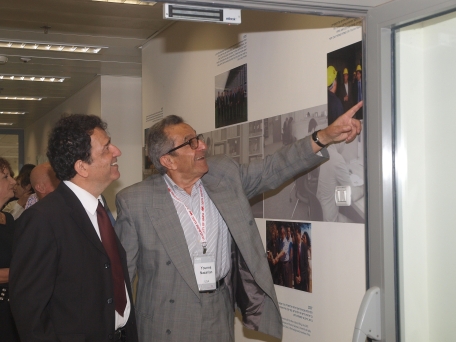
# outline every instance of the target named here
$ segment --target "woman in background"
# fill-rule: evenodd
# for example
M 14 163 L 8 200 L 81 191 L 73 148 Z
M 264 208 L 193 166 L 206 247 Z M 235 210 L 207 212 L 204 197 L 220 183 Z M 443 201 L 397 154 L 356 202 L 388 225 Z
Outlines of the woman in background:
M 3 210 L 3 212 L 8 212 L 13 216 L 14 220 L 18 219 L 25 209 L 27 201 L 30 195 L 34 193 L 34 189 L 32 187 L 30 179 L 31 172 L 34 168 L 29 168 L 25 169 L 26 165 L 32 165 L 30 164 L 26 164 L 21 170 L 19 174 L 16 178 L 16 184 L 13 190 L 14 191 L 14 195 L 17 200 L 11 201 L 7 204 Z
M 9 279 L 9 268 L 12 255 L 12 245 L 14 225 L 14 220 L 11 214 L 0 211 L 0 337 L 1 341 L 15 342 L 20 340 L 19 339 L 10 309 L 8 285 Z M 8 161 L 0 157 L 0 207 L 2 207 L 8 200 L 14 196 L 13 189 L 16 182 L 11 176 L 12 172 L 11 167 Z

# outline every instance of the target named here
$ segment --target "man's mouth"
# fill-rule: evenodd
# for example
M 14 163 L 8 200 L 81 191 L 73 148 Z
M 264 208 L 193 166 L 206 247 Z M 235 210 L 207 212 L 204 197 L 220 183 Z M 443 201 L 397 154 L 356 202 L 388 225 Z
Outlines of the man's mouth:
M 203 156 L 199 157 L 198 158 L 197 156 L 196 161 L 198 161 L 206 158 Z
M 117 160 L 116 162 L 109 164 L 112 166 L 117 166 L 118 165 Z

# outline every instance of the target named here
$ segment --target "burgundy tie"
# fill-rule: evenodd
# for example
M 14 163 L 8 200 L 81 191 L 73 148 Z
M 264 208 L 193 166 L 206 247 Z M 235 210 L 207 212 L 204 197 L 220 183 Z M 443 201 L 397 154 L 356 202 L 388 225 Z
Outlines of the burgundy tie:
M 125 282 L 121 263 L 116 241 L 115 233 L 106 211 L 99 201 L 97 209 L 97 217 L 101 239 L 103 245 L 109 257 L 114 287 L 114 296 L 115 310 L 123 317 L 126 304 Z

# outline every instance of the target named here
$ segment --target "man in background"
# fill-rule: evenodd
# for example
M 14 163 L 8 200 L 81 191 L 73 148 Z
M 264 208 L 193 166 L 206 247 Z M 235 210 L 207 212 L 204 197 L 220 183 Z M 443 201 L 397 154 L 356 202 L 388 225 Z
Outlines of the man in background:
M 356 70 L 356 74 L 353 86 L 353 96 L 354 102 L 355 104 L 360 102 L 363 101 L 363 96 L 362 75 L 362 69 L 361 65 L 357 65 Z M 362 107 L 356 112 L 355 117 L 356 119 L 361 120 L 363 119 L 363 109 Z
M 339 97 L 342 103 L 344 112 L 350 109 L 353 105 L 353 98 L 352 91 L 353 93 L 352 85 L 349 81 L 349 76 L 348 69 L 344 67 L 343 74 L 343 83 L 340 88 L 339 91 L 340 96 Z
M 28 199 L 25 205 L 25 209 L 27 209 L 33 205 L 39 200 L 43 199 L 47 195 L 56 189 L 60 181 L 57 177 L 49 162 L 44 163 L 40 164 L 33 169 L 30 176 L 30 179 L 32 187 L 35 191 Z
M 328 102 L 328 126 L 332 124 L 336 119 L 344 113 L 344 111 L 342 103 L 336 94 L 338 86 L 337 79 L 337 73 L 336 69 L 332 66 L 328 66 L 327 70 Z

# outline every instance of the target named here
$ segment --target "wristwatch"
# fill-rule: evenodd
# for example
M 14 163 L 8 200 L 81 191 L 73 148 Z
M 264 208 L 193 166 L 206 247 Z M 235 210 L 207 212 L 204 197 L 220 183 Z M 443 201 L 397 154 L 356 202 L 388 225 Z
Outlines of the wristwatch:
M 313 140 L 319 147 L 324 148 L 328 145 L 323 144 L 320 142 L 317 134 L 320 130 L 318 130 L 316 131 L 312 134 L 312 138 Z

